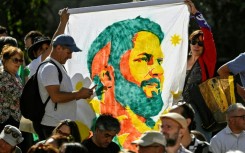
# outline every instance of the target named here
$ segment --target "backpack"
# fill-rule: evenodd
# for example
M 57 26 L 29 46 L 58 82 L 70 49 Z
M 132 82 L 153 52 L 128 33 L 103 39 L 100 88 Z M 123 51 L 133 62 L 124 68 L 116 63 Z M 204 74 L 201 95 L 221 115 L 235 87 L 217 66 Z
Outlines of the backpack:
M 57 69 L 59 74 L 59 82 L 63 81 L 62 80 L 62 75 L 61 71 L 55 63 L 51 60 L 48 61 L 42 62 L 38 67 L 36 73 L 29 79 L 24 87 L 23 91 L 20 98 L 20 108 L 22 115 L 26 118 L 31 120 L 31 121 L 40 123 L 43 117 L 45 112 L 45 108 L 47 104 L 50 99 L 50 95 L 47 99 L 44 104 L 40 96 L 37 77 L 38 71 L 41 65 L 42 65 L 49 62 L 56 66 Z M 55 111 L 57 108 L 57 103 L 55 103 Z

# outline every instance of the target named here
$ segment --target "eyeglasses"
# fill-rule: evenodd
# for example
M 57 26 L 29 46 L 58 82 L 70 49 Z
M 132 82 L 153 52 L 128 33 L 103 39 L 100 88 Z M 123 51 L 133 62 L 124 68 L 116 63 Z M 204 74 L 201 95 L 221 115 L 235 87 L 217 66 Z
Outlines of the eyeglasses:
M 203 47 L 204 45 L 203 41 L 192 40 L 189 42 L 193 45 L 199 44 L 198 45 L 198 46 Z
M 21 59 L 15 58 L 10 59 L 14 62 L 12 63 L 18 64 L 18 61 L 21 65 L 23 62 L 23 60 Z
M 242 116 L 231 116 L 233 117 L 237 117 L 238 118 L 239 117 L 243 119 L 244 121 L 245 119 L 245 115 L 240 115 Z

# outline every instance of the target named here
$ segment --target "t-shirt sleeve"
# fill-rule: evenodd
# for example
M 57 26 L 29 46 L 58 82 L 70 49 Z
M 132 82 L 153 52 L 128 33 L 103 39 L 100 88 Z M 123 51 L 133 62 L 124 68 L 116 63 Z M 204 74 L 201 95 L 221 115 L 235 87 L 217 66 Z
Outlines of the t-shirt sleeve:
M 40 78 L 44 86 L 55 85 L 59 85 L 59 83 L 60 85 L 58 76 L 59 74 L 57 68 L 52 64 L 46 64 L 41 71 L 41 75 L 40 75 L 41 77 Z
M 227 63 L 227 65 L 229 69 L 232 73 L 236 75 L 237 74 L 241 72 L 244 72 L 245 70 L 245 53 L 240 54 L 239 56 Z

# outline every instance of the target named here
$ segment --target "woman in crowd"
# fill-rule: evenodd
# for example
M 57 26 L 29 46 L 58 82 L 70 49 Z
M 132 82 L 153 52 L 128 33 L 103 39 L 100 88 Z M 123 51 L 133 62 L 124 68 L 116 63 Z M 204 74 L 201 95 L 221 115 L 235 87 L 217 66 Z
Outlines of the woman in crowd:
M 1 60 L 3 65 L 0 68 L 0 130 L 1 132 L 4 127 L 4 126 L 8 124 L 12 125 L 16 127 L 19 127 L 21 116 L 20 106 L 19 103 L 19 99 L 21 95 L 23 87 L 21 81 L 20 77 L 16 74 L 20 66 L 23 62 L 23 53 L 19 48 L 11 46 L 4 46 L 1 53 Z
M 195 120 L 197 124 L 197 130 L 201 132 L 205 135 L 208 140 L 211 138 L 211 133 L 204 130 L 201 126 L 202 123 L 199 112 L 196 106 L 193 98 L 191 95 L 192 91 L 196 85 L 197 85 L 214 76 L 216 61 L 216 50 L 214 41 L 210 26 L 208 24 L 201 13 L 197 10 L 195 6 L 191 0 L 185 0 L 185 3 L 188 5 L 190 12 L 193 16 L 198 24 L 201 30 L 197 30 L 191 33 L 189 37 L 190 43 L 190 50 L 187 62 L 187 70 L 184 88 L 183 93 L 183 97 L 186 102 L 190 103 L 195 110 Z
M 90 132 L 88 128 L 82 123 L 78 121 L 73 121 L 69 119 L 68 119 L 61 121 L 56 127 L 53 131 L 51 136 L 47 139 L 39 142 L 36 144 L 41 144 L 39 143 L 45 144 L 50 140 L 52 141 L 58 137 L 64 137 L 65 139 L 68 138 L 72 138 L 72 141 L 76 142 L 80 142 L 79 143 L 86 139 L 90 136 Z

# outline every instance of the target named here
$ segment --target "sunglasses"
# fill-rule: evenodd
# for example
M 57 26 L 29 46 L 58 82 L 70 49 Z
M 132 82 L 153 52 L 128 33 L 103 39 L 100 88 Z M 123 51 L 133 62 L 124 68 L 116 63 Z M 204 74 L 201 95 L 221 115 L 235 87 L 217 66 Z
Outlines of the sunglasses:
M 22 64 L 23 62 L 23 60 L 21 59 L 15 58 L 10 59 L 14 62 L 12 63 L 18 64 L 18 63 Z
M 203 47 L 204 45 L 203 41 L 192 40 L 189 42 L 193 45 L 199 44 L 198 45 L 198 46 Z

